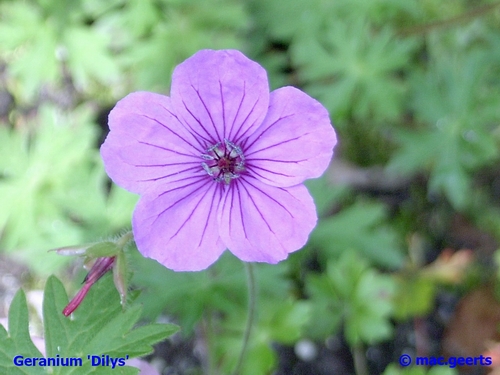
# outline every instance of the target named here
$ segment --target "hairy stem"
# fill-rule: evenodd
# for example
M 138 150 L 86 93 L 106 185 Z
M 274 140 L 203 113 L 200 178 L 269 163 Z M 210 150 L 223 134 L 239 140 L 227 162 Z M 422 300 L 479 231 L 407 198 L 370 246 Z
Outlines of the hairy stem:
M 133 233 L 132 231 L 128 231 L 119 238 L 116 242 L 116 243 L 119 247 L 123 249 L 128 243 L 129 242 L 133 240 Z
M 245 262 L 245 266 L 247 275 L 248 291 L 248 312 L 247 321 L 243 338 L 243 342 L 242 347 L 238 361 L 235 369 L 232 375 L 239 375 L 244 361 L 254 321 L 256 305 L 256 286 L 253 266 L 251 263 Z

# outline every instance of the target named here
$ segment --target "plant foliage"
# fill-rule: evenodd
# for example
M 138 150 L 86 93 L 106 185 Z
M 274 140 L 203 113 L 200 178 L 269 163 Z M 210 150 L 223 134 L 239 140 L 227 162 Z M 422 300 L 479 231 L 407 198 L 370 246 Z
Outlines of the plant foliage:
M 44 292 L 43 313 L 45 348 L 43 355 L 33 344 L 29 332 L 28 309 L 24 292 L 20 290 L 16 295 L 9 310 L 9 332 L 0 325 L 0 368 L 2 373 L 15 374 L 108 374 L 111 368 L 104 366 L 93 366 L 88 356 L 100 356 L 104 354 L 114 358 L 131 358 L 143 356 L 152 352 L 152 345 L 168 337 L 177 331 L 177 327 L 171 324 L 152 324 L 135 327 L 140 317 L 142 309 L 140 305 L 133 305 L 124 310 L 109 277 L 96 284 L 82 304 L 71 319 L 63 316 L 62 310 L 69 301 L 61 281 L 51 276 L 47 281 Z M 19 367 L 14 365 L 13 358 L 19 355 L 30 358 L 50 357 L 54 358 L 58 355 L 62 358 L 82 358 L 82 366 L 44 368 L 40 367 Z M 138 369 L 127 366 L 114 368 L 113 373 L 124 374 L 138 374 Z

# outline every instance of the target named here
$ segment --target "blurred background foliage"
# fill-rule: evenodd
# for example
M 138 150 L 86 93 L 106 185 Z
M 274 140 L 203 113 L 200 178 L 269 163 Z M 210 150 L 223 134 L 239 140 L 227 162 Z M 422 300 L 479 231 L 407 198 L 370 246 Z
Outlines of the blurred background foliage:
M 109 183 L 97 151 L 107 132 L 107 113 L 116 102 L 131 91 L 147 90 L 168 94 L 173 67 L 200 49 L 237 48 L 266 67 L 272 89 L 285 85 L 296 85 L 327 106 L 339 138 L 334 161 L 324 178 L 307 182 L 321 218 L 306 247 L 278 266 L 258 265 L 259 310 L 244 374 L 293 373 L 283 363 L 309 363 L 309 373 L 320 374 L 321 347 L 331 355 L 341 346 L 349 352 L 338 373 L 379 374 L 405 350 L 421 354 L 478 355 L 487 351 L 485 345 L 500 340 L 498 329 L 500 308 L 495 298 L 500 283 L 495 269 L 500 259 L 497 251 L 500 232 L 500 3 L 492 0 L 110 0 L 2 0 L 0 4 L 0 255 L 4 262 L 21 261 L 33 277 L 32 288 L 50 273 L 66 274 L 68 260 L 46 250 L 60 246 L 89 243 L 127 229 L 137 197 Z M 174 273 L 131 251 L 132 284 L 143 290 L 144 320 L 166 315 L 177 318 L 186 338 L 195 334 L 210 348 L 200 357 L 204 373 L 228 372 L 234 365 L 246 315 L 245 280 L 241 265 L 228 253 L 209 270 L 197 273 Z M 476 343 L 458 330 L 465 324 L 475 328 L 474 317 L 486 314 L 494 315 L 490 331 Z M 487 304 L 467 303 L 470 292 L 493 289 L 493 299 Z M 311 361 L 298 349 L 304 340 L 314 340 L 317 352 Z M 385 375 L 413 373 L 390 365 Z M 434 368 L 428 374 L 454 374 L 457 370 Z M 297 349 L 284 359 L 285 347 Z

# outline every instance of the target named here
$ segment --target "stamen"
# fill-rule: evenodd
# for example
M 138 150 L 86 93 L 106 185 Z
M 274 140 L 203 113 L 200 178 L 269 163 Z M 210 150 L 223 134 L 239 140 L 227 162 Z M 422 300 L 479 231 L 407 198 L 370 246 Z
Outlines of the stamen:
M 208 161 L 201 164 L 203 169 L 217 182 L 223 182 L 228 185 L 229 185 L 232 180 L 240 177 L 241 173 L 245 171 L 245 159 L 241 148 L 225 138 L 224 144 L 218 143 L 208 148 L 205 154 L 201 155 L 201 158 Z

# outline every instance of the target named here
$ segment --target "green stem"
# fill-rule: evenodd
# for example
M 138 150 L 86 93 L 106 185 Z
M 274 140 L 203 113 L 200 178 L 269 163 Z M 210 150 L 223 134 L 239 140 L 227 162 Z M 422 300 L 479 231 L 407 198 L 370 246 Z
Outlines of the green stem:
M 133 241 L 133 233 L 132 231 L 128 231 L 123 235 L 116 241 L 117 246 L 121 248 L 122 250 L 132 239 Z
M 215 375 L 215 370 L 213 354 L 214 344 L 215 344 L 213 330 L 213 321 L 212 317 L 213 313 L 210 309 L 207 313 L 205 319 L 205 325 L 204 323 L 206 341 L 207 353 L 207 371 L 208 375 Z
M 248 313 L 246 326 L 243 338 L 243 343 L 239 358 L 235 369 L 232 375 L 240 375 L 241 367 L 242 367 L 248 346 L 251 333 L 253 326 L 255 314 L 256 304 L 256 288 L 254 272 L 253 267 L 251 263 L 245 262 L 245 266 L 247 275 L 248 291 Z
M 355 370 L 355 374 L 358 375 L 369 375 L 367 363 L 363 344 L 359 344 L 353 347 L 353 357 Z

